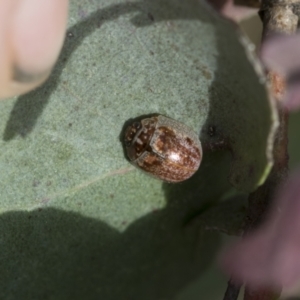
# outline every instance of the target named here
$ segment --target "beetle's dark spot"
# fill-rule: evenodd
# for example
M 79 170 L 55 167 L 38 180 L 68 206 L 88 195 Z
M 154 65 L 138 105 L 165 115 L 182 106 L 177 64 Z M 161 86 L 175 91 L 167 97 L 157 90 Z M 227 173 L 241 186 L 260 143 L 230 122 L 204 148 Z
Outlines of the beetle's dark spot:
M 194 143 L 192 141 L 188 136 L 186 139 L 187 144 L 190 146 Z
M 134 122 L 132 126 L 136 129 L 139 130 L 141 127 L 142 126 L 140 122 Z
M 136 152 L 140 152 L 141 150 L 141 146 L 136 144 L 135 147 Z

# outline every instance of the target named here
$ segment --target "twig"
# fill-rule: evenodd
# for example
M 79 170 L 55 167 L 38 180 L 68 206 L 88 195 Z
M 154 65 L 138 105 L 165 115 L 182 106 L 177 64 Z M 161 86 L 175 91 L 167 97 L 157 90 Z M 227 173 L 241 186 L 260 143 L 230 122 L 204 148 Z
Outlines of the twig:
M 237 284 L 232 281 L 232 279 L 229 280 L 228 284 L 223 300 L 237 300 L 240 291 L 241 285 L 239 284 Z
M 281 106 L 286 84 L 285 86 L 286 77 L 271 70 L 267 73 L 271 86 L 271 90 L 278 105 L 279 123 L 279 127 L 276 134 L 273 153 L 274 161 L 274 165 L 268 178 L 264 184 L 254 192 L 250 194 L 248 199 L 249 205 L 247 220 L 246 231 L 252 230 L 255 227 L 262 221 L 278 187 L 286 180 L 288 173 L 288 112 Z M 298 17 L 296 13 L 300 4 L 292 0 L 263 0 L 260 13 L 263 24 L 263 30 L 262 43 L 272 34 L 277 33 L 293 34 L 297 31 Z M 252 291 L 246 286 L 245 291 L 244 300 L 253 300 L 260 299 L 269 300 L 274 299 L 274 292 L 268 289 Z

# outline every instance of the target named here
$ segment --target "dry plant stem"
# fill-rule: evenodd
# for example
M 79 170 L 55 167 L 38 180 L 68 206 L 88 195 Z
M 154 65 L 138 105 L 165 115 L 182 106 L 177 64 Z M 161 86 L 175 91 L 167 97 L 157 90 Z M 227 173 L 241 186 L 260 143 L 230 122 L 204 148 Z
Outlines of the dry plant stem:
M 277 103 L 279 119 L 279 127 L 276 134 L 273 153 L 274 161 L 274 165 L 268 178 L 264 184 L 255 191 L 249 195 L 248 201 L 249 205 L 245 226 L 245 234 L 260 224 L 264 218 L 271 202 L 278 187 L 286 180 L 288 173 L 288 113 L 281 104 L 285 90 L 285 79 L 283 75 L 276 73 L 270 69 L 267 74 L 271 87 L 271 91 L 275 100 Z M 298 18 L 300 3 L 294 0 L 263 0 L 261 5 L 260 14 L 263 24 L 263 31 L 262 42 L 272 34 L 277 33 L 293 34 L 297 31 Z M 244 300 L 272 300 L 277 299 L 276 291 L 272 291 L 267 289 L 258 289 L 256 291 L 249 289 L 246 284 L 245 289 Z M 229 283 L 224 300 L 235 300 L 238 298 L 230 298 L 229 295 L 234 294 L 227 290 L 234 290 L 235 286 Z
M 249 207 L 245 230 L 245 234 L 261 223 L 265 216 L 269 206 L 279 185 L 281 185 L 286 180 L 288 173 L 288 113 L 281 104 L 285 90 L 285 79 L 283 75 L 274 72 L 271 69 L 267 74 L 271 87 L 271 91 L 275 100 L 277 103 L 279 119 L 279 127 L 276 134 L 273 153 L 274 159 L 274 165 L 268 178 L 264 184 L 254 192 L 250 194 L 248 199 Z M 299 3 L 293 0 L 263 0 L 260 14 L 263 24 L 263 31 L 262 42 L 272 34 L 277 33 L 293 34 L 297 31 L 298 18 L 297 14 Z M 246 284 L 245 291 L 244 300 L 272 300 L 277 298 L 273 291 L 266 289 L 261 289 L 254 291 L 249 289 Z
M 268 178 L 264 184 L 249 196 L 249 208 L 246 228 L 246 232 L 252 229 L 259 224 L 263 217 L 275 192 L 280 184 L 285 181 L 288 171 L 288 113 L 281 104 L 285 89 L 285 79 L 283 75 L 273 72 L 271 69 L 267 74 L 271 87 L 271 91 L 275 100 L 277 103 L 279 119 L 279 127 L 276 134 L 273 153 L 274 161 L 274 165 Z M 271 34 L 276 32 L 278 33 L 293 34 L 297 31 L 298 17 L 292 12 L 296 4 L 294 0 L 263 0 L 262 7 L 260 13 L 263 24 L 263 32 L 262 43 Z
M 259 13 L 263 23 L 263 33 L 262 42 L 270 35 L 277 33 L 290 34 L 294 34 L 297 28 L 299 11 L 299 7 L 300 5 L 299 0 L 263 0 L 261 6 Z
M 238 297 L 241 286 L 242 285 L 238 284 L 235 283 L 231 280 L 229 280 L 226 292 L 225 293 L 223 300 L 236 300 Z

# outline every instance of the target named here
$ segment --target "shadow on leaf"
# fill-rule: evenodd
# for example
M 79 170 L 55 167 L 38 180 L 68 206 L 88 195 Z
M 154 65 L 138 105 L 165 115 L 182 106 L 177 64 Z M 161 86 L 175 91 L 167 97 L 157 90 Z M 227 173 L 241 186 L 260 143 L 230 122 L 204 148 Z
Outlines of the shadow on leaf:
M 219 245 L 219 236 L 196 231 L 183 232 L 176 222 L 170 220 L 165 220 L 165 213 L 158 212 L 148 216 L 136 222 L 124 232 L 120 233 L 100 221 L 84 217 L 76 213 L 66 212 L 51 208 L 47 208 L 28 212 L 11 212 L 3 214 L 0 219 L 1 243 L 1 274 L 0 293 L 1 299 L 107 299 L 168 299 L 172 297 L 190 281 L 201 274 L 210 263 Z

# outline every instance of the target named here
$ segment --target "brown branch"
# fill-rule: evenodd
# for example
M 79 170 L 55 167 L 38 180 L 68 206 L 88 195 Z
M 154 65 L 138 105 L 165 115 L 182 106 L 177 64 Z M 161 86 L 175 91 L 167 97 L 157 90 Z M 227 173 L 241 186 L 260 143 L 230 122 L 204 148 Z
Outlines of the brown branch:
M 271 70 L 267 74 L 271 87 L 272 94 L 278 105 L 279 127 L 276 134 L 273 153 L 274 165 L 269 177 L 263 185 L 249 196 L 249 208 L 247 229 L 250 230 L 259 224 L 274 195 L 274 193 L 280 184 L 286 179 L 288 172 L 288 113 L 281 104 L 285 90 L 285 77 L 281 74 L 276 73 Z M 294 12 L 299 3 L 293 0 L 263 0 L 260 14 L 263 24 L 263 32 L 262 43 L 270 34 L 279 33 L 292 34 L 297 31 L 298 17 Z
M 294 34 L 297 28 L 298 20 L 299 0 L 263 0 L 259 13 L 263 23 L 263 32 L 262 43 L 266 37 L 275 33 L 278 34 L 278 33 L 289 34 Z
M 230 282 L 229 280 L 227 287 L 223 300 L 237 300 L 237 298 L 238 298 L 241 286 L 242 285 L 234 283 L 230 278 Z
M 283 108 L 282 101 L 286 86 L 286 78 L 281 74 L 269 70 L 267 74 L 271 87 L 271 91 L 275 100 L 277 103 L 279 119 L 279 127 L 276 133 L 274 144 L 273 153 L 274 165 L 265 183 L 255 191 L 249 195 L 248 200 L 249 204 L 245 228 L 245 235 L 254 228 L 258 226 L 264 218 L 279 186 L 286 180 L 288 173 L 288 112 Z M 292 0 L 262 0 L 260 11 L 259 13 L 263 23 L 263 28 L 262 43 L 270 36 L 276 33 L 293 34 L 296 32 L 300 13 L 300 1 Z M 244 300 L 272 300 L 277 298 L 276 292 L 269 289 L 252 290 L 246 285 L 245 289 Z M 223 300 L 237 300 L 236 293 L 237 289 L 230 281 L 225 295 Z
M 286 86 L 286 78 L 282 75 L 270 70 L 267 74 L 270 83 L 273 96 L 278 105 L 279 127 L 276 134 L 273 153 L 274 165 L 272 170 L 268 178 L 264 184 L 249 196 L 249 206 L 247 226 L 247 231 L 257 226 L 264 217 L 269 205 L 273 198 L 275 192 L 280 184 L 286 179 L 288 172 L 288 113 L 281 104 Z M 295 9 L 299 5 L 293 0 L 263 0 L 260 14 L 263 24 L 263 31 L 262 42 L 271 35 L 275 33 L 280 33 L 291 34 L 296 33 L 298 21 L 298 16 L 294 13 Z
M 271 87 L 271 91 L 275 100 L 277 103 L 279 119 L 279 127 L 276 134 L 273 151 L 274 165 L 268 178 L 264 184 L 248 197 L 249 206 L 246 229 L 246 233 L 258 225 L 263 220 L 276 191 L 281 184 L 286 180 L 288 173 L 288 112 L 281 106 L 286 86 L 286 78 L 282 75 L 270 70 L 267 74 Z M 297 31 L 298 17 L 297 15 L 299 3 L 293 0 L 263 0 L 260 14 L 263 24 L 263 31 L 262 42 L 271 35 L 275 33 L 293 34 Z M 244 300 L 267 300 L 276 299 L 273 290 L 261 289 L 255 291 L 250 290 L 246 285 L 245 290 Z

